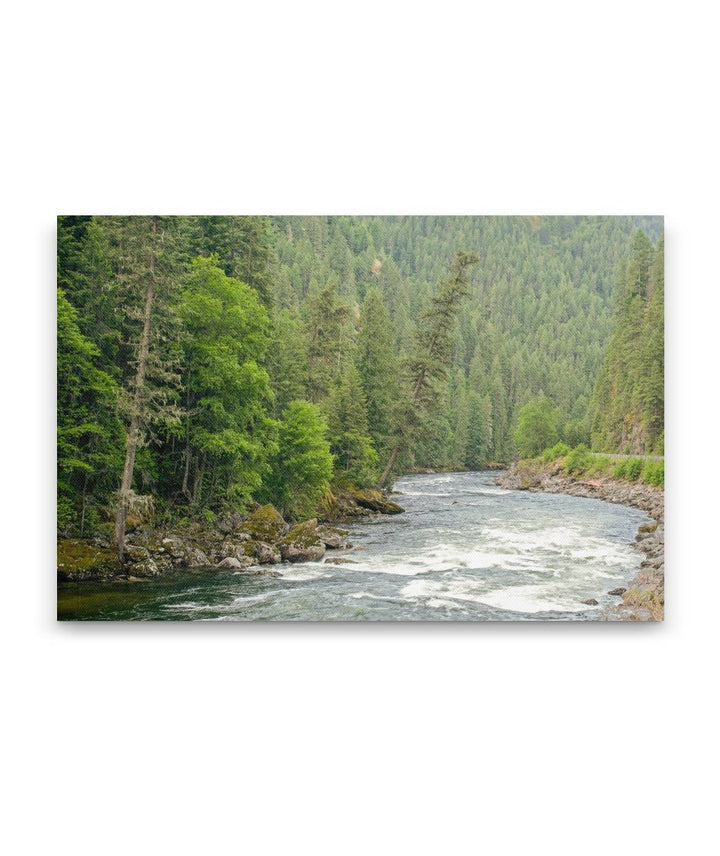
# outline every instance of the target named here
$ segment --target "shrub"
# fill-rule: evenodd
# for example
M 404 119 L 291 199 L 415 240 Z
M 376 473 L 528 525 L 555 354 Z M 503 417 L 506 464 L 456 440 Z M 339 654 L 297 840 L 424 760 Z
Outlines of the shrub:
M 546 448 L 542 454 L 542 459 L 543 463 L 549 463 L 565 456 L 570 452 L 570 447 L 565 443 L 559 442 L 550 448 Z
M 625 479 L 627 476 L 627 461 L 622 461 L 621 463 L 617 464 L 614 470 L 613 476 L 617 479 Z
M 590 468 L 589 473 L 593 475 L 602 475 L 610 471 L 612 463 L 611 459 L 606 456 L 593 456 Z
M 643 461 L 637 458 L 633 458 L 627 461 L 627 465 L 626 476 L 629 481 L 636 481 L 640 477 L 643 467 Z
M 648 461 L 643 468 L 641 477 L 644 482 L 653 486 L 660 486 L 664 485 L 664 461 Z
M 558 439 L 557 413 L 549 399 L 542 394 L 524 405 L 519 412 L 517 426 L 514 438 L 515 445 L 522 456 L 527 458 L 540 455 L 544 449 L 548 447 Z
M 578 444 L 567 456 L 565 462 L 565 469 L 570 474 L 581 474 L 587 471 L 590 467 L 592 463 L 592 457 L 585 444 Z

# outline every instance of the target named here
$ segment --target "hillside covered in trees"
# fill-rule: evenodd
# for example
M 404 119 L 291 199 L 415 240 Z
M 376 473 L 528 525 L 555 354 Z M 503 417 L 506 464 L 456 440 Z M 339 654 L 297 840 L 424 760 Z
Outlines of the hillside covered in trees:
M 518 453 L 518 414 L 528 404 L 549 421 L 554 436 L 572 446 L 591 441 L 602 450 L 651 451 L 662 447 L 662 221 L 657 217 L 66 217 L 58 220 L 58 529 L 63 534 L 85 534 L 117 507 L 116 533 L 135 505 L 149 503 L 164 514 L 211 518 L 229 508 L 241 510 L 254 501 L 271 502 L 291 517 L 309 515 L 334 483 L 370 485 L 412 467 L 471 468 L 510 460 Z

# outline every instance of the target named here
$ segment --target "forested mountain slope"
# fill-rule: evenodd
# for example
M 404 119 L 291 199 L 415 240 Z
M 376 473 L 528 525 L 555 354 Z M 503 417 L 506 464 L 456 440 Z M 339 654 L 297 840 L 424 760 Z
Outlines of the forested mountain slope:
M 593 389 L 593 433 L 604 446 L 623 444 L 627 436 L 617 431 L 618 409 L 607 424 L 597 414 L 619 371 L 615 361 L 629 337 L 622 312 L 614 314 L 615 299 L 627 290 L 628 258 L 640 227 L 649 259 L 663 223 L 657 218 L 583 217 L 60 217 L 58 223 L 58 525 L 62 532 L 85 532 L 115 504 L 129 515 L 142 496 L 168 514 L 212 515 L 227 507 L 243 509 L 252 499 L 274 502 L 290 514 L 309 513 L 333 481 L 375 482 L 395 450 L 394 472 L 413 466 L 478 466 L 515 455 L 513 439 L 519 408 L 542 393 L 552 402 L 562 438 L 571 444 L 589 440 Z M 642 393 L 622 393 L 620 409 L 632 406 L 644 425 L 642 444 L 654 444 L 662 429 L 648 418 L 648 400 L 657 394 L 657 371 Z M 639 298 L 648 330 L 662 314 L 656 271 L 629 300 L 634 318 Z M 412 391 L 422 366 L 431 366 L 431 381 L 413 409 Z M 617 318 L 617 332 L 598 386 L 594 387 Z M 657 368 L 657 336 L 643 356 Z M 456 274 L 462 287 L 449 302 Z M 468 270 L 453 267 L 465 257 Z
M 638 232 L 635 237 L 631 256 L 621 264 L 615 314 L 615 325 L 597 381 L 592 402 L 592 442 L 597 449 L 638 454 L 663 453 L 664 443 L 664 240 L 662 235 L 654 248 L 644 233 Z
M 401 355 L 411 348 L 413 330 L 423 305 L 458 251 L 477 253 L 480 260 L 471 273 L 471 294 L 461 308 L 456 328 L 452 380 L 445 391 L 446 401 L 416 451 L 416 463 L 440 466 L 454 464 L 478 465 L 486 459 L 506 460 L 514 453 L 512 438 L 517 411 L 531 396 L 544 392 L 557 406 L 568 440 L 573 444 L 589 436 L 588 408 L 613 323 L 613 308 L 620 263 L 630 250 L 635 230 L 640 226 L 654 241 L 662 231 L 662 218 L 600 217 L 316 217 L 273 219 L 277 251 L 275 299 L 281 316 L 312 316 L 321 294 L 320 304 L 338 300 L 358 319 L 367 292 L 377 285 L 391 321 L 394 354 Z M 465 441 L 468 409 L 475 436 Z M 353 339 L 350 327 L 345 333 L 345 344 Z

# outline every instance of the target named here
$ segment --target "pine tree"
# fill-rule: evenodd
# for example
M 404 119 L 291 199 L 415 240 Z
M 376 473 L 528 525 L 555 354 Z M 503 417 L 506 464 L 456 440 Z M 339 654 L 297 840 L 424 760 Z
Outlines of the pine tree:
M 591 436 L 593 446 L 602 450 L 641 454 L 650 451 L 662 435 L 663 425 L 663 247 L 661 239 L 655 253 L 645 232 L 637 231 L 630 256 L 620 269 L 620 281 L 615 313 L 615 324 L 595 386 L 591 407 Z
M 458 253 L 447 280 L 443 282 L 431 300 L 430 306 L 422 315 L 420 328 L 416 334 L 416 346 L 407 366 L 408 395 L 397 426 L 398 438 L 377 486 L 382 487 L 392 471 L 399 454 L 407 442 L 410 430 L 418 425 L 420 414 L 430 408 L 437 398 L 437 384 L 447 376 L 449 359 L 451 355 L 451 335 L 461 301 L 469 292 L 468 268 L 480 261 L 476 255 L 467 253 Z
M 455 385 L 455 397 L 454 406 L 455 424 L 452 457 L 452 462 L 455 467 L 464 467 L 467 457 L 468 446 L 470 435 L 470 411 L 466 389 L 466 383 L 464 373 L 457 369 Z
M 378 456 L 373 446 L 369 431 L 365 397 L 362 389 L 359 372 L 352 361 L 347 361 L 326 403 L 327 419 L 331 449 L 335 457 L 337 468 L 349 478 L 363 485 L 371 483 L 377 475 Z
M 342 360 L 343 345 L 348 343 L 348 336 L 345 328 L 349 313 L 347 307 L 337 298 L 337 287 L 335 281 L 331 280 L 322 291 L 318 290 L 308 293 L 305 328 L 308 377 L 307 381 L 308 397 L 313 404 L 322 401 L 328 394 L 332 381 L 338 374 Z
M 94 495 L 97 490 L 105 498 L 122 464 L 119 454 L 121 427 L 116 415 L 116 406 L 119 389 L 111 377 L 97 367 L 100 356 L 99 349 L 80 332 L 78 312 L 68 301 L 63 290 L 57 289 L 57 412 L 58 529 L 66 532 L 71 528 L 76 528 L 81 538 L 84 533 L 89 502 L 97 510 L 98 503 Z
M 641 400 L 645 430 L 647 435 L 647 451 L 655 451 L 661 442 L 664 428 L 664 240 L 661 235 L 657 245 L 649 283 L 649 295 L 645 312 L 641 372 L 642 383 Z
M 304 401 L 291 402 L 283 414 L 280 422 L 277 450 L 273 456 L 270 471 L 265 480 L 264 497 L 275 504 L 285 514 L 291 517 L 304 517 L 313 513 L 318 502 L 328 490 L 333 471 L 333 460 L 327 438 L 327 426 L 318 407 Z
M 118 554 L 122 559 L 124 552 L 126 513 L 133 500 L 133 478 L 137 453 L 154 422 L 171 425 L 178 424 L 177 389 L 179 378 L 177 371 L 177 356 L 167 344 L 166 336 L 168 317 L 175 319 L 172 309 L 178 286 L 178 270 L 171 237 L 174 226 L 170 218 L 153 217 L 112 218 L 105 226 L 115 240 L 116 284 L 127 299 L 127 317 L 134 326 L 132 341 L 134 353 L 133 370 L 126 382 L 128 423 L 125 458 L 115 517 L 115 543 Z M 133 310 L 139 303 L 143 309 L 137 315 Z
M 374 285 L 366 294 L 361 315 L 357 346 L 356 359 L 363 390 L 367 404 L 367 419 L 374 446 L 378 452 L 384 455 L 390 440 L 390 419 L 397 392 L 396 361 L 393 352 L 392 334 L 389 315 L 384 305 L 380 289 Z
M 473 468 L 480 468 L 488 462 L 492 443 L 492 416 L 490 399 L 488 395 L 482 396 L 472 389 L 468 395 L 468 409 L 469 413 L 468 426 L 468 435 L 464 465 Z

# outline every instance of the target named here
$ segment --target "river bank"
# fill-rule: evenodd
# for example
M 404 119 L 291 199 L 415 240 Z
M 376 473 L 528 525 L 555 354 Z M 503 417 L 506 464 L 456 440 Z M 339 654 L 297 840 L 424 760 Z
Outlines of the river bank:
M 264 565 L 255 564 L 242 569 L 215 565 L 192 568 L 178 564 L 169 572 L 150 577 L 121 576 L 101 581 L 62 582 L 58 586 L 58 618 L 65 620 L 370 621 L 597 621 L 620 600 L 606 592 L 622 585 L 637 571 L 642 557 L 629 546 L 639 525 L 651 519 L 639 509 L 559 495 L 502 489 L 495 484 L 496 471 L 403 476 L 394 484 L 405 514 L 373 514 L 346 522 L 343 546 L 328 547 L 320 560 L 307 553 L 307 560 Z M 243 539 L 249 519 L 215 543 L 218 552 L 240 542 L 247 550 L 260 539 Z M 310 522 L 307 546 L 319 529 L 341 525 Z
M 59 539 L 57 549 L 57 582 L 106 581 L 118 578 L 141 579 L 157 577 L 179 569 L 214 568 L 250 576 L 281 576 L 272 566 L 281 564 L 320 561 L 327 551 L 341 551 L 352 546 L 347 539 L 348 531 L 335 524 L 401 513 L 405 510 L 379 490 L 350 488 L 327 495 L 318 511 L 318 517 L 298 522 L 286 521 L 272 505 L 258 506 L 246 515 L 229 514 L 210 525 L 195 521 L 186 521 L 175 526 L 158 526 L 151 521 L 133 520 L 127 533 L 125 554 L 122 561 L 118 559 L 108 537 L 103 533 L 87 539 Z M 340 557 L 326 562 L 343 562 Z
M 598 499 L 641 509 L 653 518 L 653 523 L 640 525 L 633 547 L 646 555 L 639 570 L 629 583 L 627 589 L 617 588 L 615 592 L 623 601 L 608 611 L 607 618 L 613 619 L 662 621 L 664 616 L 664 488 L 606 477 L 586 480 L 569 476 L 556 462 L 545 465 L 521 461 L 497 477 L 495 482 L 500 486 L 509 489 L 561 494 Z

